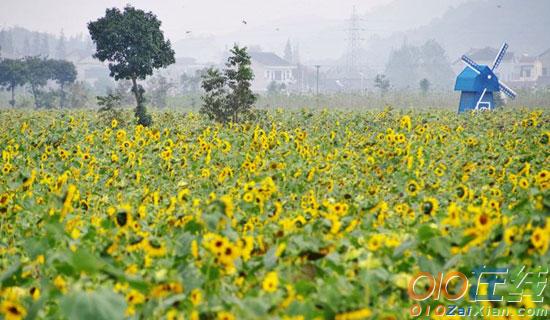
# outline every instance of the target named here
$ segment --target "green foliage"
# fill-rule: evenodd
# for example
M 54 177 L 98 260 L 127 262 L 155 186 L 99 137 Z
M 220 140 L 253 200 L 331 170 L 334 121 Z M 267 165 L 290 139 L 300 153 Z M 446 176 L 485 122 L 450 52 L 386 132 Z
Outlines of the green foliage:
M 132 6 L 128 6 L 122 11 L 117 8 L 107 9 L 105 16 L 87 24 L 92 40 L 96 45 L 97 51 L 93 56 L 103 62 L 109 61 L 110 76 L 117 80 L 132 80 L 132 91 L 136 100 L 135 114 L 139 124 L 150 125 L 152 121 L 150 115 L 147 114 L 143 95 L 144 89 L 136 83 L 138 79 L 143 80 L 153 74 L 154 69 L 163 68 L 175 62 L 174 52 L 169 41 L 164 39 L 164 35 L 160 28 L 162 22 L 152 13 L 137 9 Z
M 161 75 L 159 75 L 152 78 L 148 81 L 148 88 L 150 91 L 150 95 L 151 103 L 155 106 L 159 108 L 163 108 L 167 107 L 167 98 L 169 90 L 174 87 L 174 84 L 165 77 Z
M 451 85 L 454 77 L 450 62 L 447 57 L 445 51 L 438 42 L 431 40 L 420 46 L 413 46 L 404 44 L 401 48 L 392 52 L 387 63 L 385 72 L 395 87 L 402 89 L 413 89 L 420 80 L 424 78 L 432 79 L 436 87 L 447 87 Z
M 11 91 L 11 97 L 10 104 L 13 108 L 15 105 L 15 89 L 19 86 L 23 86 L 25 83 L 25 67 L 24 63 L 20 60 L 10 59 L 5 59 L 0 61 L 0 87 L 3 87 L 7 90 Z
M 126 307 L 126 303 L 121 295 L 115 293 L 109 289 L 102 288 L 95 291 L 89 292 L 80 291 L 74 292 L 70 295 L 64 296 L 60 303 L 62 312 L 68 319 L 85 320 L 107 320 L 124 319 L 124 312 Z
M 272 82 L 270 82 L 267 88 L 267 91 L 268 95 L 273 95 L 278 94 L 285 90 L 286 88 L 285 83 L 279 84 L 273 80 Z
M 75 83 L 77 76 L 77 71 L 75 65 L 71 62 L 63 60 L 52 60 L 49 62 L 52 69 L 52 78 L 59 84 L 60 88 L 60 106 L 61 108 L 65 107 L 66 99 L 65 85 L 70 84 Z
M 203 106 L 200 111 L 207 115 L 210 119 L 224 123 L 232 122 L 236 123 L 247 118 L 251 113 L 252 105 L 256 100 L 256 96 L 252 93 L 251 86 L 251 82 L 254 76 L 251 66 L 251 57 L 248 55 L 246 47 L 240 47 L 236 44 L 231 51 L 232 55 L 228 59 L 223 75 L 219 70 L 209 69 L 203 78 L 202 87 L 205 91 L 203 98 Z
M 28 57 L 23 60 L 26 66 L 26 73 L 25 71 L 26 82 L 30 85 L 31 91 L 35 100 L 35 107 L 39 108 L 44 106 L 43 92 L 41 90 L 42 87 L 46 85 L 48 80 L 52 78 L 52 73 L 51 66 L 46 59 L 41 58 L 36 56 L 34 57 Z
M 423 94 L 425 95 L 429 92 L 431 85 L 430 81 L 428 79 L 424 78 L 419 82 L 419 86 Z
M 106 125 L 110 125 L 115 119 L 118 123 L 122 124 L 124 123 L 123 118 L 122 110 L 120 109 L 121 103 L 121 97 L 117 95 L 110 94 L 106 96 L 97 96 L 97 103 L 100 107 L 98 111 L 102 120 Z
M 390 82 L 385 75 L 381 74 L 379 74 L 375 77 L 374 84 L 375 82 L 374 86 L 379 89 L 381 96 L 384 96 L 389 90 L 390 86 Z

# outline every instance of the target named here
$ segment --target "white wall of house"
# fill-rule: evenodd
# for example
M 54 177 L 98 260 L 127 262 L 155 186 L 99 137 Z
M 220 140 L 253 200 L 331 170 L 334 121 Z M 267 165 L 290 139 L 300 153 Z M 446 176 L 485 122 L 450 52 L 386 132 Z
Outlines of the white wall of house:
M 267 91 L 269 84 L 274 81 L 278 84 L 282 84 L 289 85 L 295 83 L 295 79 L 293 75 L 293 70 L 297 68 L 294 66 L 267 66 L 260 63 L 252 59 L 252 63 L 251 67 L 254 73 L 255 77 L 252 83 L 252 90 L 256 92 L 263 92 Z

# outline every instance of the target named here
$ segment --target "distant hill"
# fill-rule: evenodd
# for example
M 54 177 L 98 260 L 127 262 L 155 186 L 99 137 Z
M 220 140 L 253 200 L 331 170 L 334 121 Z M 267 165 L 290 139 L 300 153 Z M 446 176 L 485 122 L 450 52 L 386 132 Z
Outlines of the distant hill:
M 399 48 L 403 43 L 420 44 L 429 39 L 435 39 L 444 47 L 450 59 L 454 60 L 471 48 L 498 47 L 506 40 L 510 45 L 510 50 L 517 53 L 539 54 L 550 47 L 550 0 L 484 0 L 467 2 L 450 9 L 440 18 L 435 19 L 428 24 L 405 32 L 401 32 L 385 38 L 371 38 L 366 44 L 368 52 L 369 65 L 380 70 L 385 64 L 392 49 Z

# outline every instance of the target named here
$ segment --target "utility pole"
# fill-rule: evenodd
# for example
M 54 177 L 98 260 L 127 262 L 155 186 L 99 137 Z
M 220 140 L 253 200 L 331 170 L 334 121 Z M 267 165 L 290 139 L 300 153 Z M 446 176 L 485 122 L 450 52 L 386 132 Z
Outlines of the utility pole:
M 319 75 L 320 67 L 322 66 L 318 65 L 315 65 L 316 71 L 316 94 L 318 97 L 319 93 Z
M 316 95 L 317 109 L 319 106 L 319 77 L 320 65 L 315 65 L 316 71 Z

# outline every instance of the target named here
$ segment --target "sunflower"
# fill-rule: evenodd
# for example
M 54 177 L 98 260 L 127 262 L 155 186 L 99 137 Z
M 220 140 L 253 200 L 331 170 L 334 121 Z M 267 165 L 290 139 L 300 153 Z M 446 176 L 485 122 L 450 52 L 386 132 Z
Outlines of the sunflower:
M 460 200 L 464 200 L 468 195 L 468 188 L 463 185 L 459 185 L 455 190 L 457 198 Z
M 234 315 L 230 313 L 225 311 L 220 311 L 222 312 L 218 312 L 217 317 L 218 320 L 235 320 L 235 316 Z
M 372 312 L 369 308 L 365 308 L 363 309 L 357 310 L 338 314 L 335 316 L 335 320 L 358 320 L 365 319 L 369 318 L 372 314 Z
M 6 207 L 10 199 L 10 197 L 8 193 L 4 193 L 0 194 L 0 208 Z
M 131 207 L 125 205 L 120 208 L 119 209 L 114 215 L 114 219 L 116 226 L 122 229 L 126 228 L 127 226 L 131 225 L 132 221 Z
M 369 240 L 368 239 L 367 247 L 370 251 L 374 252 L 380 249 L 383 244 L 385 239 L 384 235 L 380 234 L 376 234 L 376 235 L 371 236 Z
M 279 283 L 279 281 L 278 276 L 276 272 L 269 272 L 264 279 L 262 283 L 262 289 L 267 292 L 273 292 L 277 290 Z
M 157 257 L 164 256 L 166 253 L 166 248 L 164 244 L 160 242 L 155 239 L 148 239 L 146 243 L 144 248 L 148 255 L 148 256 L 153 257 Z
M 504 232 L 504 240 L 506 244 L 511 245 L 515 243 L 516 241 L 520 239 L 519 234 L 519 230 L 517 226 L 511 226 L 513 227 L 506 228 Z
M 434 216 L 437 211 L 439 207 L 439 203 L 437 199 L 430 197 L 426 198 L 425 198 L 423 204 L 422 202 L 421 210 L 424 215 L 429 216 Z
M 196 306 L 202 303 L 202 293 L 200 289 L 196 288 L 192 290 L 190 294 L 190 299 L 193 305 Z
M 525 178 L 520 178 L 518 184 L 520 187 L 520 188 L 524 189 L 524 190 L 528 188 L 530 184 L 529 185 L 529 181 Z
M 406 188 L 406 192 L 411 196 L 416 196 L 420 190 L 420 186 L 419 185 L 416 181 L 412 180 L 410 180 L 407 184 Z
M 7 300 L 4 300 L 0 305 L 0 311 L 4 316 L 5 320 L 18 320 L 23 319 L 26 317 L 27 313 L 26 309 L 21 305 L 19 303 Z
M 545 254 L 549 246 L 549 235 L 548 230 L 542 229 L 544 228 L 536 227 L 531 236 L 531 243 L 540 254 L 543 255 Z
M 492 227 L 493 223 L 490 216 L 487 212 L 482 211 L 475 216 L 474 222 L 476 229 L 482 232 L 486 232 L 487 231 Z

